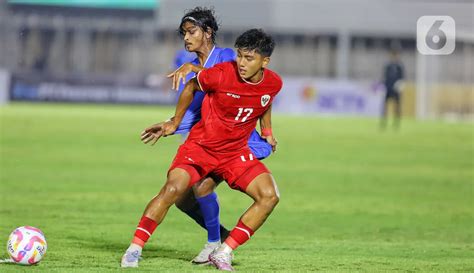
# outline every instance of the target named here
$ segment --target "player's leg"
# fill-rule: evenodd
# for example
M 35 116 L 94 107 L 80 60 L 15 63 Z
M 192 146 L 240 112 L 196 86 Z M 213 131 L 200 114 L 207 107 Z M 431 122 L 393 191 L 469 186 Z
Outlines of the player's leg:
M 189 189 L 176 203 L 177 208 L 186 214 L 191 218 L 198 224 L 203 228 L 207 230 L 204 218 L 199 204 L 195 197 L 193 190 Z M 221 224 L 219 227 L 220 236 L 222 242 L 227 237 L 230 231 Z
M 189 187 L 189 183 L 191 179 L 191 175 L 186 170 L 179 168 L 175 168 L 170 171 L 166 182 L 160 191 L 148 204 L 135 231 L 133 240 L 122 258 L 121 267 L 137 267 L 139 258 L 141 255 L 142 250 L 149 238 L 153 233 L 157 226 L 161 223 L 169 209 Z
M 220 182 L 223 180 L 219 178 L 207 177 L 193 186 L 193 191 L 196 199 L 199 204 L 204 220 L 208 236 L 207 241 L 204 247 L 196 257 L 191 261 L 196 264 L 205 264 L 209 263 L 209 254 L 218 247 L 220 246 L 221 240 L 219 214 L 219 205 L 217 195 L 214 191 L 217 185 L 216 181 Z
M 401 116 L 401 97 L 400 99 L 401 94 L 398 92 L 397 92 L 394 98 L 395 106 L 395 116 L 394 127 L 395 129 L 399 129 Z
M 278 203 L 280 198 L 280 195 L 275 181 L 272 175 L 268 173 L 262 173 L 253 180 L 248 186 L 245 191 L 247 195 L 254 199 L 254 203 L 247 210 L 242 216 L 240 220 L 242 222 L 254 231 L 261 227 Z
M 382 113 L 380 123 L 380 129 L 384 130 L 386 126 L 387 118 L 387 110 L 389 98 L 389 94 L 387 92 L 386 95 L 385 95 L 382 107 Z
M 254 202 L 244 213 L 239 220 L 238 224 L 231 232 L 225 243 L 230 243 L 231 248 L 234 249 L 247 241 L 254 232 L 264 223 L 279 201 L 279 194 L 277 186 L 271 174 L 267 173 L 263 173 L 254 178 L 245 190 L 245 193 L 251 197 L 254 201 Z
M 271 174 L 267 172 L 264 172 L 255 177 L 244 190 L 246 194 L 250 196 L 255 201 L 240 218 L 236 226 L 222 245 L 210 255 L 210 260 L 218 269 L 225 270 L 233 270 L 231 263 L 231 254 L 234 249 L 243 244 L 244 244 L 265 221 L 279 202 L 279 193 L 275 182 Z
M 194 194 L 192 188 L 189 188 L 182 196 L 182 197 L 177 200 L 176 204 L 175 204 L 177 208 L 186 214 L 202 227 L 205 228 L 204 219 L 203 221 L 202 215 L 200 212 L 199 204 L 197 202 L 194 196 Z
M 192 188 L 189 188 L 182 197 L 176 203 L 176 207 L 180 210 L 186 214 L 191 218 L 198 224 L 203 228 L 206 229 L 206 228 L 202 214 L 198 203 L 194 195 Z
M 155 229 L 162 221 L 171 205 L 175 204 L 178 199 L 192 186 L 208 174 L 210 170 L 214 169 L 218 163 L 213 156 L 210 155 L 198 145 L 192 142 L 188 142 L 180 146 L 168 173 L 167 180 L 159 193 L 149 203 L 146 208 L 135 232 L 133 240 L 122 259 L 122 267 L 137 267 L 139 258 L 143 247 Z M 190 166 L 190 160 L 193 162 Z

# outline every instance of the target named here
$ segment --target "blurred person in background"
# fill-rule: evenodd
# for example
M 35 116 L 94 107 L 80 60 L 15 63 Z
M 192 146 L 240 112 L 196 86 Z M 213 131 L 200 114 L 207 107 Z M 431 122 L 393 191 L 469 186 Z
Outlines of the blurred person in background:
M 387 108 L 390 100 L 394 102 L 395 115 L 394 120 L 394 128 L 398 129 L 400 125 L 401 113 L 401 91 L 402 81 L 404 78 L 404 69 L 402 64 L 399 58 L 399 52 L 393 49 L 390 53 L 390 60 L 385 66 L 383 72 L 383 81 L 385 88 L 385 94 L 382 113 L 381 121 L 380 126 L 382 130 L 385 129 L 387 122 Z

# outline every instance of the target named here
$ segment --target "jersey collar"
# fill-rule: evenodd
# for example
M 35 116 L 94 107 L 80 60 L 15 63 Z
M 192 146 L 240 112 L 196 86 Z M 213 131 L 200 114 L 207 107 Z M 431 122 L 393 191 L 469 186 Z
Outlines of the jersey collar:
M 246 83 L 253 85 L 257 85 L 261 83 L 261 81 L 262 83 L 264 79 L 266 72 L 265 74 L 265 70 L 264 68 L 262 78 L 259 82 L 255 83 L 245 80 L 240 74 L 241 73 L 238 73 L 239 77 Z
M 203 66 L 205 68 L 209 68 L 205 65 L 207 65 L 209 60 L 210 60 L 216 46 L 214 45 L 207 57 L 205 62 Z

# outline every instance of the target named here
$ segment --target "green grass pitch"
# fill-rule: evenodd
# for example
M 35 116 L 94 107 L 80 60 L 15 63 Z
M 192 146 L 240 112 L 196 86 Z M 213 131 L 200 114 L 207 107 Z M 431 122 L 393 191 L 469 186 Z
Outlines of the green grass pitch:
M 419 122 L 404 120 L 400 131 L 379 132 L 376 119 L 354 118 L 290 117 L 275 114 L 273 125 L 279 143 L 278 152 L 264 162 L 274 173 L 281 193 L 281 201 L 266 223 L 247 244 L 236 250 L 235 269 L 244 272 L 264 271 L 268 272 L 313 271 L 333 272 L 428 271 L 474 271 L 474 125 L 466 123 Z M 158 192 L 165 179 L 165 174 L 180 141 L 180 137 L 167 137 L 152 147 L 140 143 L 139 134 L 144 127 L 171 116 L 173 108 L 143 106 L 12 104 L 0 108 L 0 257 L 6 258 L 6 242 L 9 234 L 16 226 L 31 225 L 43 229 L 48 242 L 48 251 L 43 261 L 37 266 L 29 267 L 0 264 L 0 272 L 123 272 L 138 271 L 215 272 L 213 268 L 192 266 L 189 262 L 205 243 L 206 232 L 174 207 L 152 237 L 143 254 L 144 259 L 137 270 L 120 270 L 119 261 L 130 240 L 135 227 L 147 202 Z M 223 184 L 217 190 L 220 199 L 222 223 L 231 228 L 240 215 L 251 203 L 251 199 Z

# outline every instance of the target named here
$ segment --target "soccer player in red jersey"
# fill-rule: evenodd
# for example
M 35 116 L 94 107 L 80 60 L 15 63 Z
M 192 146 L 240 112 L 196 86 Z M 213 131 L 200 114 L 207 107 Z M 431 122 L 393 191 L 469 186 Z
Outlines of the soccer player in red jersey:
M 274 40 L 260 29 L 250 29 L 236 39 L 237 61 L 221 63 L 199 72 L 196 77 L 188 82 L 181 94 L 176 109 L 174 119 L 164 124 L 162 134 L 166 136 L 175 133 L 188 107 L 192 102 L 195 90 L 205 90 L 206 94 L 202 106 L 202 119 L 193 127 L 187 140 L 178 150 L 177 154 L 168 172 L 167 181 L 157 196 L 150 201 L 137 227 L 133 241 L 122 259 L 122 267 L 137 266 L 138 261 L 126 261 L 132 252 L 140 256 L 141 249 L 156 228 L 163 220 L 168 210 L 186 191 L 190 187 L 199 182 L 202 178 L 211 173 L 225 179 L 231 188 L 239 190 L 250 196 L 255 201 L 243 214 L 235 227 L 222 245 L 210 255 L 210 261 L 220 270 L 233 270 L 231 263 L 231 252 L 240 245 L 246 242 L 265 221 L 279 201 L 278 189 L 270 171 L 261 162 L 257 160 L 248 147 L 247 141 L 259 118 L 266 120 L 270 119 L 272 101 L 282 87 L 281 78 L 274 72 L 266 68 L 274 48 Z M 262 127 L 262 135 L 272 138 L 271 127 Z
M 211 67 L 218 63 L 235 60 L 236 54 L 233 49 L 218 47 L 215 43 L 215 37 L 219 28 L 212 9 L 201 7 L 197 7 L 185 13 L 179 26 L 179 31 L 182 36 L 186 50 L 197 53 L 197 57 L 189 63 L 182 64 L 172 73 L 167 76 L 173 78 L 173 87 L 178 90 L 178 98 L 184 88 L 186 82 L 195 77 L 200 70 Z M 207 242 L 197 256 L 192 259 L 192 264 L 209 264 L 209 254 L 221 245 L 221 241 L 225 240 L 230 232 L 220 224 L 219 215 L 220 211 L 217 194 L 213 191 L 223 180 L 212 174 L 188 190 L 175 204 L 177 208 L 184 212 L 207 230 Z M 201 107 L 206 91 L 196 91 L 192 102 L 174 134 L 181 134 L 186 137 L 191 129 L 201 118 Z M 276 144 L 260 136 L 255 129 L 248 140 L 248 145 L 254 156 L 260 160 L 269 156 L 275 148 Z M 160 122 L 145 129 L 142 133 L 142 140 L 145 144 L 149 143 L 154 144 L 161 137 L 162 127 L 165 122 Z M 271 127 L 265 123 L 263 127 Z

